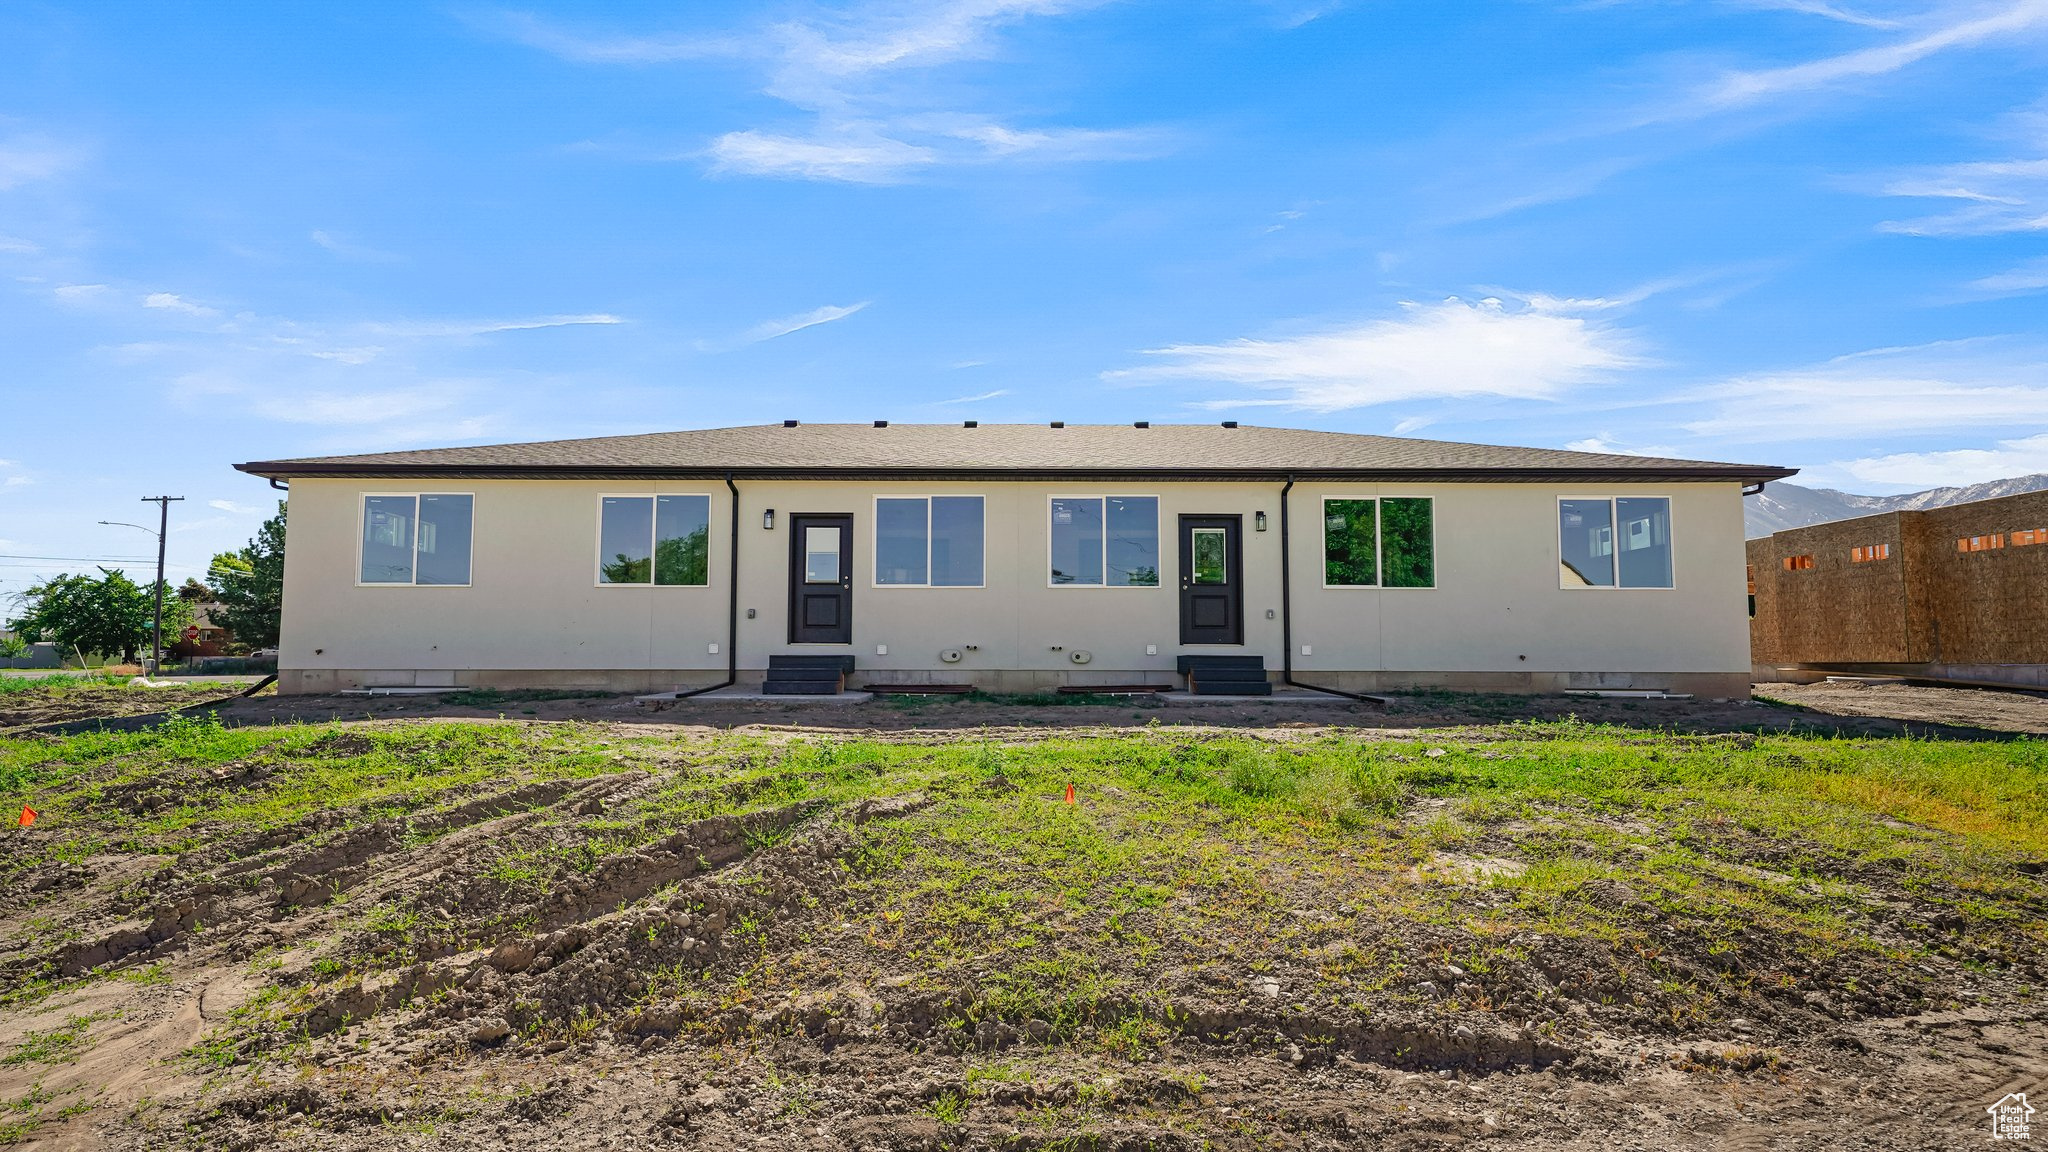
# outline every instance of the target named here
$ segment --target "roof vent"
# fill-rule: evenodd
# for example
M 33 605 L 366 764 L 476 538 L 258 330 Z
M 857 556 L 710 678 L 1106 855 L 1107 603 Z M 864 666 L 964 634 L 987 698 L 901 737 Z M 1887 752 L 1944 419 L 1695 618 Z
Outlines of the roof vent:
M 1051 421 L 1049 427 L 1057 429 L 1065 427 L 1065 421 Z
M 875 420 L 872 425 L 876 428 L 884 428 L 888 427 L 889 423 L 887 420 Z
M 1235 420 L 1226 420 L 1221 422 L 1221 427 L 1228 429 L 1234 429 L 1239 427 L 1239 422 Z
M 1135 421 L 1132 427 L 1139 429 L 1146 429 L 1150 427 L 1149 421 L 1144 421 Z
M 963 427 L 968 428 L 978 428 L 978 420 L 970 419 L 963 421 Z
M 793 419 L 786 419 L 782 422 L 782 426 L 786 428 L 793 428 L 798 427 L 800 421 Z

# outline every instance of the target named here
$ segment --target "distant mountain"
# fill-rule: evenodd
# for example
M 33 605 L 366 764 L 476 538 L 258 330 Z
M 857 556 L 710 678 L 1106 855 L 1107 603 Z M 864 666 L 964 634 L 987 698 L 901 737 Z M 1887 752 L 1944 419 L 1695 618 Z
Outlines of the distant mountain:
M 1902 495 L 1878 497 L 1851 494 L 1829 489 L 1814 489 L 1773 481 L 1760 494 L 1745 498 L 1745 524 L 1747 537 L 1754 539 L 1786 529 L 1900 510 L 1921 510 L 2048 489 L 2048 472 L 1960 487 L 1943 487 Z

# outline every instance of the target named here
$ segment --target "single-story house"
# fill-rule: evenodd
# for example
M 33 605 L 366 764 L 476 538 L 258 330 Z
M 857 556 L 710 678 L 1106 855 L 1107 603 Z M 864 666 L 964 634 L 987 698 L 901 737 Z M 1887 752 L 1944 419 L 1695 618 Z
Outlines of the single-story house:
M 1794 473 L 1777 467 L 1443 442 L 1222 423 L 1218 425 L 816 425 L 784 424 L 245 463 L 237 468 L 290 489 L 279 687 L 290 694 L 382 686 L 582 687 L 645 692 L 759 681 L 775 665 L 848 662 L 857 682 L 970 684 L 1004 692 L 1067 686 L 1177 683 L 1193 666 L 1228 665 L 1230 680 L 1285 681 L 1357 691 L 1411 687 L 1537 692 L 1616 687 L 1744 696 L 1750 682 L 1742 491 Z

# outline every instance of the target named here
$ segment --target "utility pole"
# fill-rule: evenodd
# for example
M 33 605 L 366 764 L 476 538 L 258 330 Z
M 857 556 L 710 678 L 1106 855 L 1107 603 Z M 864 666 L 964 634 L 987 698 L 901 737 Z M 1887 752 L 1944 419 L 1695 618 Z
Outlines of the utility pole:
M 168 524 L 168 503 L 184 501 L 183 497 L 160 496 L 148 498 L 142 498 L 142 502 L 157 502 L 160 508 L 160 522 L 158 532 L 159 547 L 157 560 L 154 617 L 152 641 L 152 661 L 147 673 L 152 676 L 160 674 L 162 647 L 161 629 L 163 608 L 167 530 Z
M 143 498 L 141 502 L 154 502 L 160 505 L 160 523 L 155 532 L 158 539 L 158 550 L 152 649 L 152 658 L 146 674 L 155 676 L 160 670 L 162 646 L 161 631 L 168 518 L 168 503 L 184 501 L 184 497 L 160 496 Z M 102 520 L 97 523 L 104 525 L 133 527 L 146 532 L 152 531 L 145 526 L 129 523 Z

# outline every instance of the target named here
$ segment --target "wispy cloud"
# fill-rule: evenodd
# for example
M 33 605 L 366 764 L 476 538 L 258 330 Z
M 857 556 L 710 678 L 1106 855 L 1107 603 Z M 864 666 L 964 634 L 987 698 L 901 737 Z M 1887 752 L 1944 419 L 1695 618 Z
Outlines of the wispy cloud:
M 366 331 L 380 335 L 396 337 L 433 338 L 469 337 L 504 332 L 591 325 L 604 326 L 624 323 L 621 317 L 605 313 L 591 313 L 503 319 L 426 321 L 373 322 L 364 326 Z
M 1551 401 L 1579 386 L 1597 382 L 1641 362 L 1637 338 L 1597 317 L 1598 304 L 1547 299 L 1511 307 L 1499 299 L 1468 301 L 1454 298 L 1433 304 L 1406 304 L 1398 315 L 1285 338 L 1243 339 L 1220 344 L 1182 344 L 1145 351 L 1161 363 L 1104 373 L 1106 380 L 1190 379 L 1247 387 L 1262 395 L 1207 401 L 1208 407 L 1266 404 L 1326 412 L 1415 399 L 1493 397 Z
M 76 166 L 82 158 L 82 152 L 75 147 L 61 145 L 45 137 L 32 135 L 18 135 L 0 139 L 0 191 L 7 191 L 32 182 L 53 178 Z
M 1711 414 L 1683 425 L 1700 436 L 1752 443 L 1809 440 L 1853 440 L 1876 436 L 2003 428 L 2017 431 L 2048 427 L 2048 345 L 2013 340 L 1981 339 L 1866 351 L 1809 367 L 1734 377 L 1673 401 L 1690 406 L 1705 406 Z
M 2025 262 L 2006 271 L 1972 281 L 1970 287 L 1980 292 L 1992 295 L 2020 295 L 2048 289 L 2048 257 L 2041 257 Z
M 360 263 L 391 263 L 403 260 L 403 256 L 355 243 L 327 230 L 315 229 L 309 233 L 309 241 L 343 260 Z
M 856 7 L 835 25 L 795 22 L 775 26 L 772 36 L 783 43 L 780 83 L 800 88 L 816 79 L 857 76 L 881 70 L 930 66 L 987 54 L 989 35 L 1001 26 L 1036 16 L 1058 15 L 1097 5 L 1098 0 L 928 0 L 922 3 L 870 4 Z
M 62 284 L 52 289 L 52 293 L 59 301 L 72 304 L 85 303 L 100 297 L 109 291 L 109 286 L 101 283 Z
M 475 390 L 465 386 L 426 382 L 401 389 L 376 391 L 301 391 L 288 396 L 257 396 L 251 405 L 258 414 L 278 422 L 332 426 L 400 425 L 454 410 L 459 401 Z M 439 437 L 455 438 L 455 432 L 437 423 Z
M 217 310 L 187 300 L 177 294 L 165 292 L 153 292 L 143 298 L 143 306 L 150 309 L 168 310 L 197 317 L 211 317 L 220 315 Z
M 869 300 L 845 306 L 823 306 L 806 312 L 765 321 L 750 328 L 735 338 L 732 346 L 743 346 L 771 340 L 805 329 L 842 320 L 859 312 L 869 305 Z
M 876 134 L 858 136 L 841 134 L 822 139 L 807 139 L 749 131 L 728 133 L 714 141 L 709 151 L 712 171 L 720 174 L 791 177 L 861 183 L 895 183 L 905 179 L 911 170 L 937 162 L 938 156 L 931 150 Z
M 1740 7 L 1765 10 L 1787 11 L 1811 15 L 1846 24 L 1881 29 L 1891 29 L 1901 27 L 1900 21 L 1858 12 L 1819 0 L 1735 0 Z
M 1996 441 L 1994 447 L 1880 455 L 1832 462 L 1827 468 L 1871 484 L 1913 489 L 1970 484 L 2024 475 L 2048 472 L 2048 432 L 2026 437 Z
M 263 514 L 263 509 L 258 507 L 240 504 L 224 499 L 213 499 L 206 502 L 208 506 L 217 510 L 241 516 L 251 516 Z
M 34 481 L 24 470 L 20 462 L 9 460 L 0 460 L 0 493 L 22 489 L 33 485 Z
M 440 440 L 452 442 L 490 434 L 503 425 L 507 376 L 529 375 L 526 369 L 490 367 L 479 373 L 465 360 L 472 348 L 489 346 L 479 338 L 585 326 L 609 327 L 626 322 L 617 315 L 596 312 L 483 318 L 304 319 L 239 312 L 231 316 L 174 292 L 144 292 L 129 286 L 92 285 L 88 296 L 135 303 L 132 312 L 99 310 L 111 330 L 149 312 L 209 318 L 206 324 L 148 328 L 149 339 L 106 342 L 95 355 L 120 366 L 122 376 L 151 380 L 175 406 L 204 411 L 232 400 L 236 413 L 259 421 L 348 431 L 337 448 Z
M 1753 104 L 1773 97 L 1827 88 L 1843 83 L 1889 75 L 1941 53 L 2007 39 L 2016 34 L 2048 26 L 2048 0 L 2018 0 L 1990 13 L 1972 15 L 1889 43 L 1784 67 L 1728 73 L 1701 93 L 1702 102 L 1710 108 L 1729 108 Z
M 942 405 L 955 405 L 976 403 L 1006 396 L 1011 394 L 1009 389 L 997 389 L 978 394 L 953 398 L 936 402 Z
M 1284 29 L 1300 28 L 1345 7 L 1347 0 L 1319 0 L 1307 3 L 1292 3 L 1281 0 L 1279 6 L 1282 10 L 1278 20 L 1279 26 Z
M 1568 442 L 1564 446 L 1567 450 L 1604 454 L 1632 456 L 1672 456 L 1678 454 L 1675 448 L 1662 445 L 1632 445 L 1619 440 L 1610 433 L 1603 432 L 1598 435 Z
M 656 64 L 741 55 L 743 44 L 728 37 L 664 36 L 585 36 L 562 30 L 526 13 L 502 13 L 494 21 L 499 31 L 530 47 L 571 62 L 591 64 Z
M 1953 211 L 1930 216 L 1883 223 L 1881 230 L 1895 233 L 1928 236 L 1975 236 L 2048 230 L 2048 157 L 1975 162 L 1943 166 L 1892 181 L 1883 188 L 1884 194 L 1896 197 L 1950 200 L 1962 204 Z
M 1045 163 L 1134 159 L 1161 154 L 1172 145 L 1169 135 L 1150 129 L 1015 124 L 998 115 L 956 109 L 958 88 L 941 89 L 931 78 L 944 65 L 996 56 L 998 31 L 1017 22 L 1092 8 L 1102 0 L 914 0 L 857 4 L 827 16 L 785 20 L 739 33 L 718 35 L 600 36 L 569 32 L 529 16 L 507 17 L 504 29 L 519 41 L 572 62 L 591 64 L 653 64 L 718 57 L 741 61 L 762 71 L 764 92 L 806 115 L 802 123 L 747 126 L 720 134 L 702 149 L 683 155 L 704 158 L 713 174 L 878 184 L 900 183 L 938 165 L 1030 161 Z

